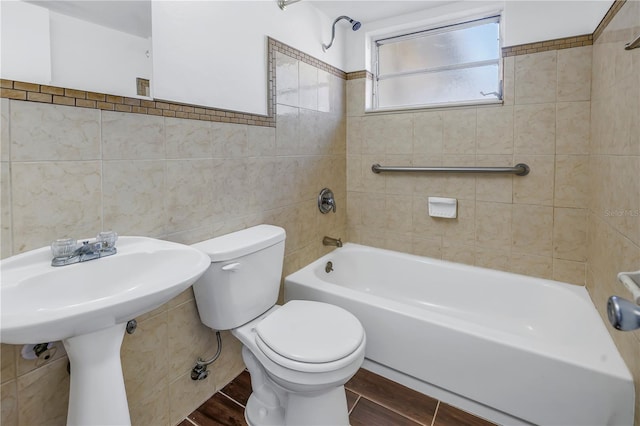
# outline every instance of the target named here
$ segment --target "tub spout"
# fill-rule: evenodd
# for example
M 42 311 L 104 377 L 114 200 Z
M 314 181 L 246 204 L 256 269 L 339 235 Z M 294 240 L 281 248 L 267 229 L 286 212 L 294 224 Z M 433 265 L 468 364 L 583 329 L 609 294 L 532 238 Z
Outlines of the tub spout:
M 608 301 L 607 306 L 607 311 L 609 320 L 612 326 L 617 329 L 623 331 L 630 331 L 640 328 L 640 306 L 625 299 L 615 296 L 611 296 Z
M 341 247 L 344 245 L 343 244 L 340 238 L 334 238 L 326 236 L 323 239 L 323 245 L 328 246 L 332 246 Z

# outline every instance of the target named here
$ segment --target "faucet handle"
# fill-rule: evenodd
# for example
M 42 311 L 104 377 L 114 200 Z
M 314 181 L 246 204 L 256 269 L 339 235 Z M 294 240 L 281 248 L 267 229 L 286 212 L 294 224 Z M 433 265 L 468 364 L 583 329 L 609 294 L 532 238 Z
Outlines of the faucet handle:
M 318 197 L 318 207 L 321 213 L 325 214 L 331 211 L 336 212 L 336 204 L 333 192 L 329 188 L 325 188 L 321 190 L 321 191 Z
M 78 246 L 77 240 L 70 238 L 66 238 L 62 239 L 57 239 L 51 243 L 51 250 L 53 257 L 64 257 L 71 256 L 74 252 Z
M 118 237 L 117 233 L 114 231 L 103 231 L 98 234 L 96 238 L 96 241 L 101 242 L 103 242 L 107 248 L 109 248 L 114 247 Z

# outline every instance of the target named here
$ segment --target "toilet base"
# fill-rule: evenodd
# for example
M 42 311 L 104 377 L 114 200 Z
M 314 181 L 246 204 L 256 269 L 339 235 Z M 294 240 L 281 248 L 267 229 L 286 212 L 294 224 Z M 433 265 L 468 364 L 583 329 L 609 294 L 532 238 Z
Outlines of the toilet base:
M 349 426 L 348 411 L 344 386 L 330 389 L 321 394 L 306 395 L 302 394 L 288 394 L 286 411 L 281 407 L 265 407 L 254 393 L 249 398 L 245 410 L 245 419 L 250 426 L 294 425 L 299 426 L 324 426 L 328 425 L 343 426 Z
M 316 392 L 293 392 L 287 391 L 270 379 L 263 368 L 248 348 L 243 345 L 242 352 L 243 358 L 251 376 L 252 392 L 245 409 L 245 419 L 250 426 L 279 426 L 283 425 L 302 426 L 325 425 L 345 426 L 349 425 L 346 397 L 344 386 L 335 386 Z
M 285 425 L 313 425 L 324 426 L 328 425 L 343 426 L 349 426 L 347 401 L 344 386 L 339 386 L 327 390 L 321 394 L 289 394 L 288 404 L 285 413 Z

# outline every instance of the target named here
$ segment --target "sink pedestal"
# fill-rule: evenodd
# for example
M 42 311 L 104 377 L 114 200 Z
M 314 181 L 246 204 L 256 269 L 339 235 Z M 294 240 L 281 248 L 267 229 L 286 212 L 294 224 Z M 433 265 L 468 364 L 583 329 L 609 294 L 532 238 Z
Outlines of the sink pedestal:
M 120 357 L 120 350 L 124 335 L 126 322 L 91 333 L 64 339 L 63 343 L 71 364 L 69 405 L 68 410 L 67 425 L 131 425 Z

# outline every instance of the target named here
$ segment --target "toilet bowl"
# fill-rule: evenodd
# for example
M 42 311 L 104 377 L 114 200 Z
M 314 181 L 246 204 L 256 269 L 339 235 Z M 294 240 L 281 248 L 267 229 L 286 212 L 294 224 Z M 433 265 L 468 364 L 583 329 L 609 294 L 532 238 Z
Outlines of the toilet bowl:
M 364 359 L 366 337 L 362 326 L 356 317 L 342 308 L 321 302 L 294 300 L 280 306 L 276 305 L 282 270 L 285 234 L 283 228 L 267 225 L 253 227 L 193 245 L 210 256 L 212 265 L 193 286 L 199 314 L 203 324 L 217 330 L 229 330 L 243 344 L 242 355 L 251 376 L 252 392 L 245 410 L 245 418 L 250 425 L 349 425 L 344 385 L 358 370 Z

